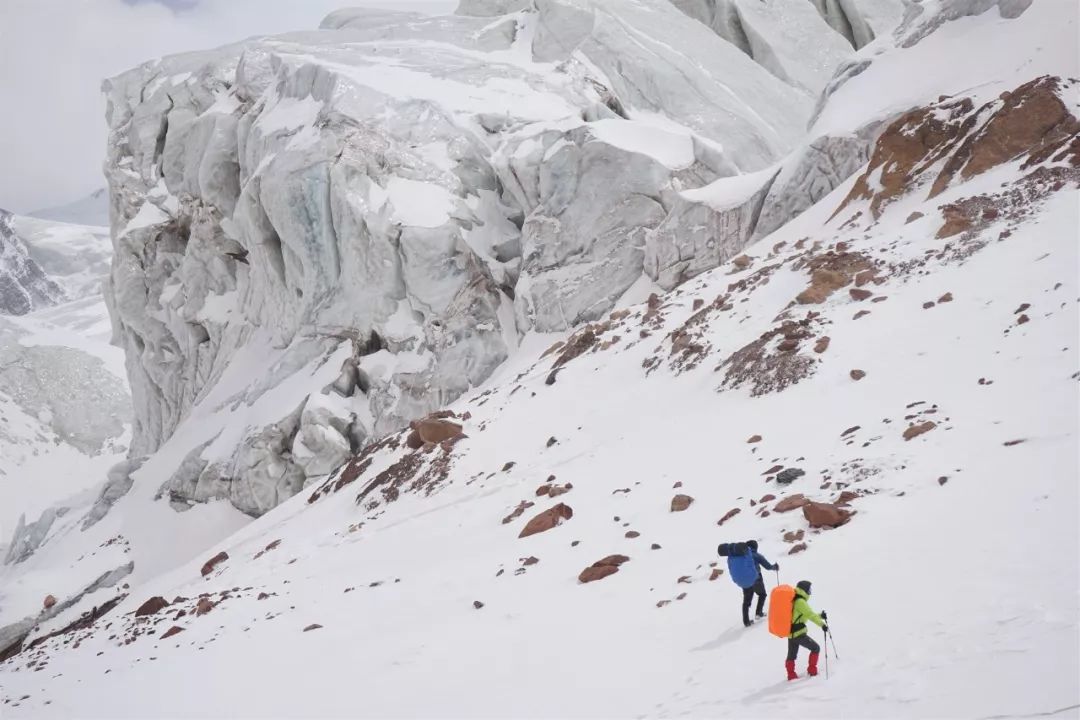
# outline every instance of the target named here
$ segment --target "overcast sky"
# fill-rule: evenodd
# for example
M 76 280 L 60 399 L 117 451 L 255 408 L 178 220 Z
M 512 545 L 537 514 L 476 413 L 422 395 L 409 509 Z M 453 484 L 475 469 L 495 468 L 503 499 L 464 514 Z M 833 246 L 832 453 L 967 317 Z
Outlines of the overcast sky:
M 457 0 L 163 0 L 0 0 L 0 208 L 22 213 L 77 200 L 105 184 L 101 169 L 106 139 L 103 98 L 100 92 L 101 80 L 160 55 L 217 46 L 253 35 L 315 28 L 327 13 L 340 7 L 367 6 L 437 13 L 453 12 Z

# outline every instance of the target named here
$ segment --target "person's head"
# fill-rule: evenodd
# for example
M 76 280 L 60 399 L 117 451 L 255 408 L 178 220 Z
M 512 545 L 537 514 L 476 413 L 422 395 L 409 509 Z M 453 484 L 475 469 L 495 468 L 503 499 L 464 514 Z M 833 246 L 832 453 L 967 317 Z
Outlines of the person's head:
M 811 582 L 806 580 L 802 580 L 797 583 L 796 588 L 804 592 L 808 597 L 811 593 Z
M 755 540 L 750 540 L 745 543 L 752 551 L 756 552 L 758 549 L 758 542 Z

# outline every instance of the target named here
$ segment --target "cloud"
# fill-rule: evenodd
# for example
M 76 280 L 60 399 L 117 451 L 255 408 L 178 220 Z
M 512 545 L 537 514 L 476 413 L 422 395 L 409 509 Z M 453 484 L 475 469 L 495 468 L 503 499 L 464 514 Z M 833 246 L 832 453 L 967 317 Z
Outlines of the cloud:
M 172 53 L 214 47 L 255 35 L 316 28 L 324 16 L 337 8 L 358 5 L 427 12 L 453 12 L 456 0 L 35 0 L 0 0 L 0 207 L 18 212 L 71 202 L 104 185 L 101 167 L 107 138 L 100 81 L 147 60 Z

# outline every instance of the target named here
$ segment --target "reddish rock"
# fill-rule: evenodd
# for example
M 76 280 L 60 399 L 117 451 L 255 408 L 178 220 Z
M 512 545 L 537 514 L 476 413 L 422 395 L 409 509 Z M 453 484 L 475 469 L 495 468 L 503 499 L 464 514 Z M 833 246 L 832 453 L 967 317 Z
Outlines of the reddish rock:
M 762 435 L 756 434 L 749 438 L 746 442 L 749 444 L 757 443 L 762 441 Z
M 831 340 L 828 336 L 824 336 L 817 339 L 814 348 L 814 352 L 819 354 L 825 352 L 828 348 L 830 344 Z
M 851 512 L 831 504 L 808 502 L 802 506 L 803 513 L 811 528 L 835 528 L 847 523 L 851 516 Z
M 640 533 L 637 531 L 632 530 L 625 533 L 625 537 L 629 539 L 633 539 L 639 537 Z
M 870 310 L 859 310 L 853 317 L 854 320 L 857 320 L 865 316 L 870 314 Z
M 687 593 L 683 592 L 678 595 L 675 599 L 678 601 L 680 601 L 687 597 Z
M 806 550 L 808 546 L 804 543 L 800 543 L 795 545 L 789 550 L 788 554 L 793 555 Z
M 749 267 L 752 262 L 752 258 L 744 254 L 743 254 L 736 257 L 731 261 L 734 266 L 740 270 L 743 270 Z
M 866 300 L 873 296 L 873 292 L 864 289 L 854 288 L 849 289 L 849 294 L 853 300 L 860 301 Z
M 937 426 L 935 422 L 931 421 L 926 421 L 921 423 L 909 426 L 903 433 L 903 437 L 906 442 L 923 434 L 932 430 Z
M 1032 306 L 1028 303 L 1022 303 L 1014 312 L 1014 314 L 1019 314 L 1025 311 Z
M 49 610 L 57 604 L 57 598 L 50 594 L 45 597 L 43 602 L 43 606 L 45 610 Z
M 155 596 L 144 602 L 135 612 L 135 617 L 140 617 L 152 615 L 169 606 L 168 600 L 160 596 Z
M 717 524 L 722 526 L 725 522 L 741 512 L 740 508 L 733 508 L 726 513 L 718 522 Z
M 531 566 L 537 564 L 540 560 L 534 556 L 529 556 L 529 557 L 521 559 L 522 565 L 525 566 Z
M 846 490 L 841 492 L 835 502 L 836 505 L 845 505 L 849 504 L 853 500 L 861 496 L 856 492 Z
M 229 558 L 229 556 L 226 552 L 221 551 L 202 566 L 201 571 L 201 575 L 205 577 L 211 573 L 215 568 L 215 567 Z
M 804 534 L 804 530 L 800 529 L 797 531 L 789 531 L 784 533 L 783 538 L 784 542 L 791 543 L 803 540 Z
M 572 483 L 568 483 L 562 486 L 552 486 L 547 495 L 551 498 L 557 497 L 570 491 L 573 487 Z
M 759 502 L 764 503 L 769 502 L 777 498 L 772 494 L 766 494 L 760 498 Z
M 162 640 L 166 639 L 184 631 L 184 628 L 174 625 L 161 636 Z
M 799 347 L 799 342 L 797 339 L 790 338 L 782 340 L 778 345 L 777 350 L 785 353 L 794 351 Z
M 547 531 L 559 525 L 562 521 L 571 519 L 573 515 L 572 509 L 567 505 L 563 503 L 559 503 L 535 516 L 528 522 L 519 534 L 519 538 L 527 537 L 538 533 Z
M 909 224 L 914 221 L 923 217 L 925 217 L 923 213 L 917 211 L 912 213 L 906 218 L 905 224 Z
M 670 507 L 670 512 L 680 512 L 684 511 L 694 502 L 694 498 L 690 496 L 682 494 L 677 494 L 672 499 Z
M 677 579 L 677 583 L 683 583 L 687 584 L 691 583 L 691 577 L 686 575 L 682 576 L 681 576 Z
M 203 597 L 198 600 L 196 608 L 196 616 L 204 615 L 210 612 L 214 608 L 215 604 L 206 597 Z
M 855 432 L 862 427 L 857 425 L 847 428 L 841 435 L 841 437 L 845 437 Z
M 322 624 L 314 623 L 307 626 L 303 629 L 303 632 L 308 632 L 314 630 L 323 628 Z
M 672 600 L 668 600 L 664 599 L 666 600 L 661 600 L 656 603 L 656 607 L 658 608 L 662 608 L 670 604 Z
M 437 417 L 433 414 L 410 423 L 411 431 L 406 439 L 406 445 L 412 449 L 421 449 L 426 443 L 437 444 L 447 441 L 456 441 L 464 436 L 462 425 L 441 417 Z
M 1017 319 L 1017 325 L 1025 324 L 1031 320 L 1026 314 L 1021 314 Z
M 586 583 L 601 579 L 617 572 L 620 565 L 628 561 L 629 557 L 622 555 L 610 555 L 598 561 L 581 572 L 578 579 L 580 583 Z
M 940 303 L 947 303 L 953 301 L 953 296 L 951 292 L 947 292 L 939 298 L 937 302 Z
M 933 301 L 927 301 L 922 304 L 923 309 L 929 309 L 935 307 L 936 303 Z
M 710 574 L 709 581 L 714 581 L 720 577 L 724 573 L 723 569 L 719 568 L 713 568 Z
M 535 495 L 539 497 L 548 495 L 552 488 L 551 484 L 544 484 L 536 488 Z
M 810 502 L 803 494 L 799 493 L 784 498 L 773 507 L 773 511 L 779 513 L 783 513 L 800 508 Z
M 508 472 L 516 465 L 516 461 L 510 461 L 505 463 L 501 470 L 503 472 Z
M 865 377 L 866 373 L 860 369 L 852 369 L 849 374 L 852 380 L 858 381 Z
M 784 465 L 774 465 L 764 472 L 763 471 L 762 475 L 772 475 L 777 473 L 784 469 Z

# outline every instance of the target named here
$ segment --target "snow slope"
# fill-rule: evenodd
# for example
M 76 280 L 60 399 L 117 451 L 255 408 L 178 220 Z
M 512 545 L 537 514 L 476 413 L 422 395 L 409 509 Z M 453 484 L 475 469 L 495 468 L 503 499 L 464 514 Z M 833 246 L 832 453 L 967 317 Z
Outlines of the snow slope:
M 1073 56 L 1058 45 L 1043 46 L 1057 58 L 1056 80 L 1027 74 L 1019 52 L 1013 67 L 968 65 L 967 93 L 891 109 L 858 171 L 733 261 L 644 301 L 563 333 L 530 333 L 485 384 L 449 406 L 466 437 L 425 445 L 394 432 L 254 521 L 222 501 L 192 504 L 173 484 L 204 481 L 203 443 L 234 444 L 247 427 L 303 407 L 313 413 L 348 400 L 335 394 L 347 346 L 290 358 L 288 349 L 258 343 L 230 363 L 218 385 L 154 455 L 51 524 L 38 551 L 0 574 L 0 640 L 30 632 L 0 667 L 4 711 L 15 717 L 425 716 L 1008 717 L 1074 714 L 1080 705 L 1078 478 L 1078 198 L 1080 155 Z M 783 679 L 784 642 L 738 620 L 739 594 L 714 553 L 717 542 L 757 538 L 785 582 L 814 581 L 813 606 L 828 610 L 837 643 L 826 677 L 790 685 Z M 975 52 L 1000 30 L 996 6 L 985 14 L 946 23 L 894 58 L 958 27 L 970 28 L 950 50 Z M 893 70 L 887 52 L 837 88 L 854 98 Z M 700 202 L 725 203 L 748 193 L 742 176 L 697 192 Z M 249 374 L 269 356 L 281 375 L 245 397 Z M 612 575 L 582 584 L 581 572 L 613 554 L 627 557 Z M 1011 27 L 1020 39 L 1048 17 L 1035 3 Z M 518 537 L 539 514 L 557 508 L 549 530 Z M 835 133 L 853 133 L 868 121 L 852 108 Z M 378 349 L 365 362 L 391 368 L 407 359 Z M 34 616 L 46 592 L 72 605 Z M 284 441 L 281 429 L 261 436 L 253 450 Z M 798 493 L 819 505 L 778 511 Z M 989 95 L 981 90 L 1001 76 L 1015 80 Z M 781 469 L 803 470 L 789 486 L 780 485 Z M 155 596 L 163 599 L 143 617 L 133 613 Z

